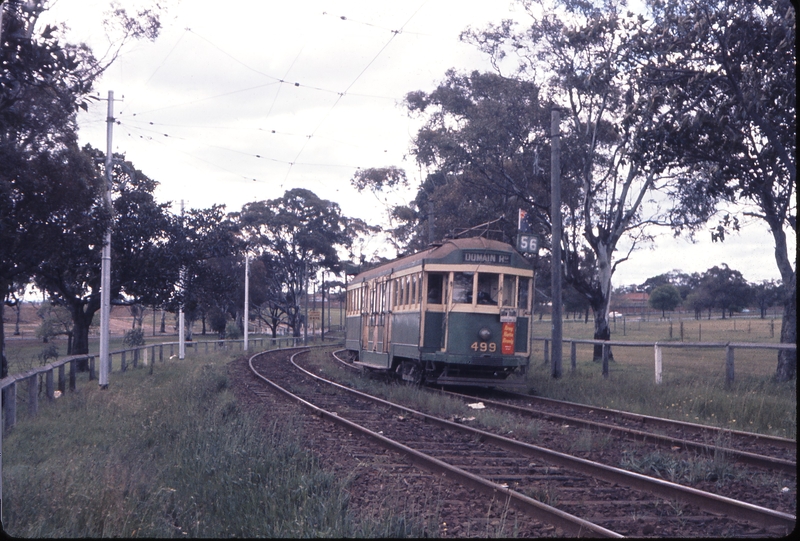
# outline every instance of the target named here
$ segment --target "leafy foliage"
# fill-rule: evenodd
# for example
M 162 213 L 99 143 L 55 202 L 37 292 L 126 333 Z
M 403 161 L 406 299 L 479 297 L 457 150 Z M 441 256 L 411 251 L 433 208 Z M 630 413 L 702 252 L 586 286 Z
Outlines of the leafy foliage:
M 236 216 L 249 251 L 258 253 L 265 270 L 280 269 L 278 273 L 271 275 L 268 287 L 275 293 L 280 287 L 280 295 L 272 300 L 279 303 L 282 316 L 277 316 L 278 306 L 266 307 L 275 317 L 285 317 L 285 321 L 293 330 L 295 336 L 299 336 L 303 322 L 301 315 L 300 299 L 307 290 L 310 279 L 320 270 L 339 271 L 340 265 L 337 249 L 349 247 L 348 224 L 336 203 L 321 199 L 312 192 L 304 189 L 293 189 L 285 192 L 284 196 L 271 200 L 247 203 Z

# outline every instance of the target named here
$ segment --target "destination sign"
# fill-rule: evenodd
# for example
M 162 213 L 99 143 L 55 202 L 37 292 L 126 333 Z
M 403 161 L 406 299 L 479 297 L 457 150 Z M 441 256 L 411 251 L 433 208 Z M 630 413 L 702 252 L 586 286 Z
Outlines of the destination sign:
M 469 263 L 488 264 L 507 265 L 511 265 L 511 255 L 506 253 L 494 252 L 487 252 L 465 251 L 463 254 L 463 263 Z

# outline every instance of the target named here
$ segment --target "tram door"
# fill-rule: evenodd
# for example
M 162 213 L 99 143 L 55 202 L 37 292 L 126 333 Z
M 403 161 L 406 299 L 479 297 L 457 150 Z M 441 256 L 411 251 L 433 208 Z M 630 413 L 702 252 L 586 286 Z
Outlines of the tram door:
M 372 282 L 369 286 L 366 297 L 367 297 L 366 316 L 362 319 L 364 327 L 362 334 L 362 348 L 367 351 L 383 353 L 388 352 L 388 335 L 387 331 L 388 319 L 388 304 L 389 282 L 385 280 Z

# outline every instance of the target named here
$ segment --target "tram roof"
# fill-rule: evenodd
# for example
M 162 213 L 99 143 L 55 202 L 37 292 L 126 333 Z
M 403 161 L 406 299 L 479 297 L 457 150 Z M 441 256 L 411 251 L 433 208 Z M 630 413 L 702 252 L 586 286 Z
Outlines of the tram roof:
M 488 254 L 506 254 L 510 256 L 509 262 L 502 265 L 514 268 L 521 268 L 530 269 L 531 265 L 514 247 L 506 243 L 479 237 L 448 239 L 439 244 L 435 244 L 422 251 L 390 261 L 356 275 L 350 283 L 368 280 L 389 273 L 398 271 L 425 263 L 458 264 L 465 264 L 460 255 L 464 252 L 470 252 Z

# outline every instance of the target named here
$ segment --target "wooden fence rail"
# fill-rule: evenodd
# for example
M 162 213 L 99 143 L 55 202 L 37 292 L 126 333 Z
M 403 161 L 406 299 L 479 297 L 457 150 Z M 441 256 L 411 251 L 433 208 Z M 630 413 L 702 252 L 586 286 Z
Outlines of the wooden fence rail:
M 3 397 L 2 418 L 0 422 L 0 505 L 2 501 L 2 440 L 3 433 L 13 428 L 17 422 L 17 387 L 20 382 L 27 381 L 27 398 L 29 415 L 34 416 L 38 415 L 41 378 L 44 377 L 45 397 L 50 401 L 55 400 L 57 391 L 61 394 L 66 393 L 66 366 L 69 370 L 69 391 L 75 391 L 77 387 L 77 362 L 88 360 L 88 381 L 96 380 L 95 365 L 95 355 L 77 355 L 63 358 L 25 372 L 7 376 L 0 381 L 0 391 Z M 169 358 L 174 358 L 174 348 L 179 342 L 166 342 L 158 344 L 147 345 L 110 352 L 108 361 L 110 374 L 114 354 L 120 356 L 122 373 L 127 370 L 127 353 L 132 352 L 133 368 L 137 367 L 140 352 L 144 351 L 144 358 L 147 359 L 149 350 L 149 365 L 151 374 L 156 360 L 155 353 L 158 347 L 160 363 L 164 361 L 164 347 L 169 346 Z M 193 348 L 197 352 L 200 345 L 205 345 L 205 352 L 209 352 L 209 344 L 213 344 L 213 352 L 221 349 L 228 350 L 231 345 L 239 344 L 239 350 L 244 350 L 244 339 L 239 340 L 226 340 L 194 341 L 184 343 L 187 348 Z M 248 343 L 264 347 L 265 342 L 271 343 L 279 349 L 285 341 L 284 347 L 295 347 L 302 337 L 293 337 L 271 338 L 257 337 L 248 339 Z M 57 389 L 55 388 L 54 373 L 58 370 Z
M 56 398 L 55 391 L 66 393 L 67 376 L 66 371 L 68 366 L 69 391 L 76 390 L 77 366 L 78 361 L 88 361 L 88 381 L 96 380 L 96 355 L 77 355 L 63 358 L 21 373 L 10 375 L 0 381 L 0 389 L 4 395 L 3 418 L 3 429 L 8 430 L 17 423 L 17 385 L 22 382 L 27 382 L 28 411 L 32 416 L 38 413 L 39 391 L 42 377 L 44 377 L 45 398 L 52 401 Z M 128 370 L 128 354 L 131 353 L 133 368 L 137 367 L 141 357 L 149 364 L 151 374 L 156 360 L 156 350 L 158 350 L 158 361 L 164 362 L 164 348 L 168 346 L 170 359 L 174 356 L 174 349 L 178 342 L 164 342 L 109 352 L 109 365 L 113 364 L 114 355 L 119 356 L 121 372 Z M 194 348 L 196 353 L 201 346 L 205 345 L 205 352 L 209 352 L 209 345 L 213 345 L 213 351 L 239 346 L 242 351 L 244 340 L 210 340 L 185 342 L 187 348 Z M 278 338 L 259 338 L 249 338 L 248 343 L 252 343 L 257 347 L 264 347 L 264 343 L 271 343 L 277 347 L 294 347 L 301 338 L 288 337 Z M 54 371 L 58 372 L 57 389 L 54 384 Z
M 643 342 L 609 341 L 586 339 L 563 339 L 562 343 L 570 343 L 570 367 L 573 372 L 576 368 L 576 344 L 602 345 L 602 373 L 604 377 L 609 377 L 608 369 L 609 352 L 611 346 L 632 347 L 652 347 L 654 351 L 655 379 L 656 384 L 662 384 L 662 348 L 724 348 L 726 357 L 726 383 L 731 384 L 734 380 L 734 349 L 752 349 L 797 350 L 797 344 L 752 343 L 717 342 L 697 343 L 673 342 Z M 544 341 L 544 364 L 549 363 L 549 349 L 551 338 L 533 337 L 531 341 Z

